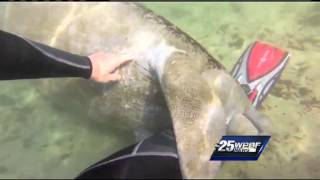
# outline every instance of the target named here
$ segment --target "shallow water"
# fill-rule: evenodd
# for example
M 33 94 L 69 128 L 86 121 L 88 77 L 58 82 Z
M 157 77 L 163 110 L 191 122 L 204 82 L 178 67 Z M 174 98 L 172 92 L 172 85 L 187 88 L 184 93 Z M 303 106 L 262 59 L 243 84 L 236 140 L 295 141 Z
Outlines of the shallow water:
M 320 127 L 320 73 L 319 68 L 320 50 L 320 39 L 318 35 L 320 28 L 320 3 L 203 3 L 144 3 L 151 9 L 167 18 L 202 44 L 215 57 L 225 66 L 230 69 L 248 45 L 255 40 L 265 41 L 288 50 L 292 55 L 288 65 L 275 87 L 264 103 L 261 109 L 272 121 L 275 131 L 266 150 L 257 162 L 230 162 L 224 164 L 218 177 L 227 178 L 320 178 L 320 157 L 317 153 L 320 146 L 320 137 L 317 132 Z M 40 93 L 41 89 L 37 88 L 40 84 L 48 84 L 59 81 L 65 81 L 69 79 L 57 79 L 53 80 L 30 80 L 4 81 L 0 83 L 0 144 L 0 178 L 72 178 L 88 165 L 134 141 L 132 135 L 118 127 L 112 127 L 108 125 L 101 127 L 91 123 L 87 118 L 87 110 L 85 105 L 88 95 L 75 96 L 72 87 L 66 87 L 66 92 L 62 94 L 53 94 L 49 96 Z M 0 2 L 0 28 L 2 23 L 3 4 Z M 65 107 L 65 100 L 72 106 Z

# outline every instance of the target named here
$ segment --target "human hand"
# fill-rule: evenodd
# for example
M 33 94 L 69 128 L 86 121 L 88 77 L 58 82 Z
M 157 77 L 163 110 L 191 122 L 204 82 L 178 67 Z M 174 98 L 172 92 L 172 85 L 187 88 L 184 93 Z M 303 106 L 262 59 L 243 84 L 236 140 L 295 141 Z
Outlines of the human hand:
M 102 51 L 98 51 L 88 56 L 92 64 L 92 71 L 90 79 L 91 79 L 98 82 L 105 83 L 113 81 L 121 80 L 121 76 L 119 72 L 119 67 L 123 64 L 127 62 L 132 60 L 132 58 L 128 56 L 123 55 L 119 55 L 111 53 L 104 52 Z

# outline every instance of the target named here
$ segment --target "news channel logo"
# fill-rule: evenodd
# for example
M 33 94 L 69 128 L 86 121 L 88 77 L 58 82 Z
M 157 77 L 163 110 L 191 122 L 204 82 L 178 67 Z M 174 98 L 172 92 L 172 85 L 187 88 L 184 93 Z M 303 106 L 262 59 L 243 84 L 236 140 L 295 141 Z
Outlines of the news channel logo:
M 231 161 L 238 160 L 251 160 L 253 161 L 258 160 L 259 157 L 264 150 L 271 136 L 241 136 L 229 135 L 227 136 L 223 136 L 220 141 L 216 144 L 215 149 L 210 159 L 211 160 L 215 161 L 216 160 L 222 161 L 227 160 L 233 160 Z

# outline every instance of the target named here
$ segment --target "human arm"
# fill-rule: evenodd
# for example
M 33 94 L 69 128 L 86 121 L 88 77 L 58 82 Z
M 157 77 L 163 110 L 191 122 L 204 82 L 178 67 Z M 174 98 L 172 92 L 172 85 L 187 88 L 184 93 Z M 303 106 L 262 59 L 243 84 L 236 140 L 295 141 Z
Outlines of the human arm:
M 99 52 L 94 53 L 88 56 L 81 56 L 57 49 L 22 37 L 0 30 L 0 80 L 26 79 L 43 78 L 66 77 L 80 77 L 94 80 L 100 82 L 107 82 L 120 79 L 117 69 L 121 64 L 126 62 L 131 58 L 124 57 L 109 53 Z

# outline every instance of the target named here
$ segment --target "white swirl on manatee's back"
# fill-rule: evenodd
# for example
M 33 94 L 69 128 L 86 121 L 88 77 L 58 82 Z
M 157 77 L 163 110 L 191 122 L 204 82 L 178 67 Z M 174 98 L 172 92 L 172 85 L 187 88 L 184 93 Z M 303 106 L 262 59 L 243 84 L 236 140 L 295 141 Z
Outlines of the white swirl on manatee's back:
M 163 74 L 164 67 L 168 59 L 172 53 L 177 51 L 182 52 L 185 51 L 180 50 L 173 46 L 168 44 L 164 38 L 160 34 L 154 33 L 145 29 L 137 29 L 136 31 L 129 35 L 129 48 L 121 50 L 123 54 L 128 54 L 133 57 L 135 61 L 145 69 L 155 71 L 160 81 Z

